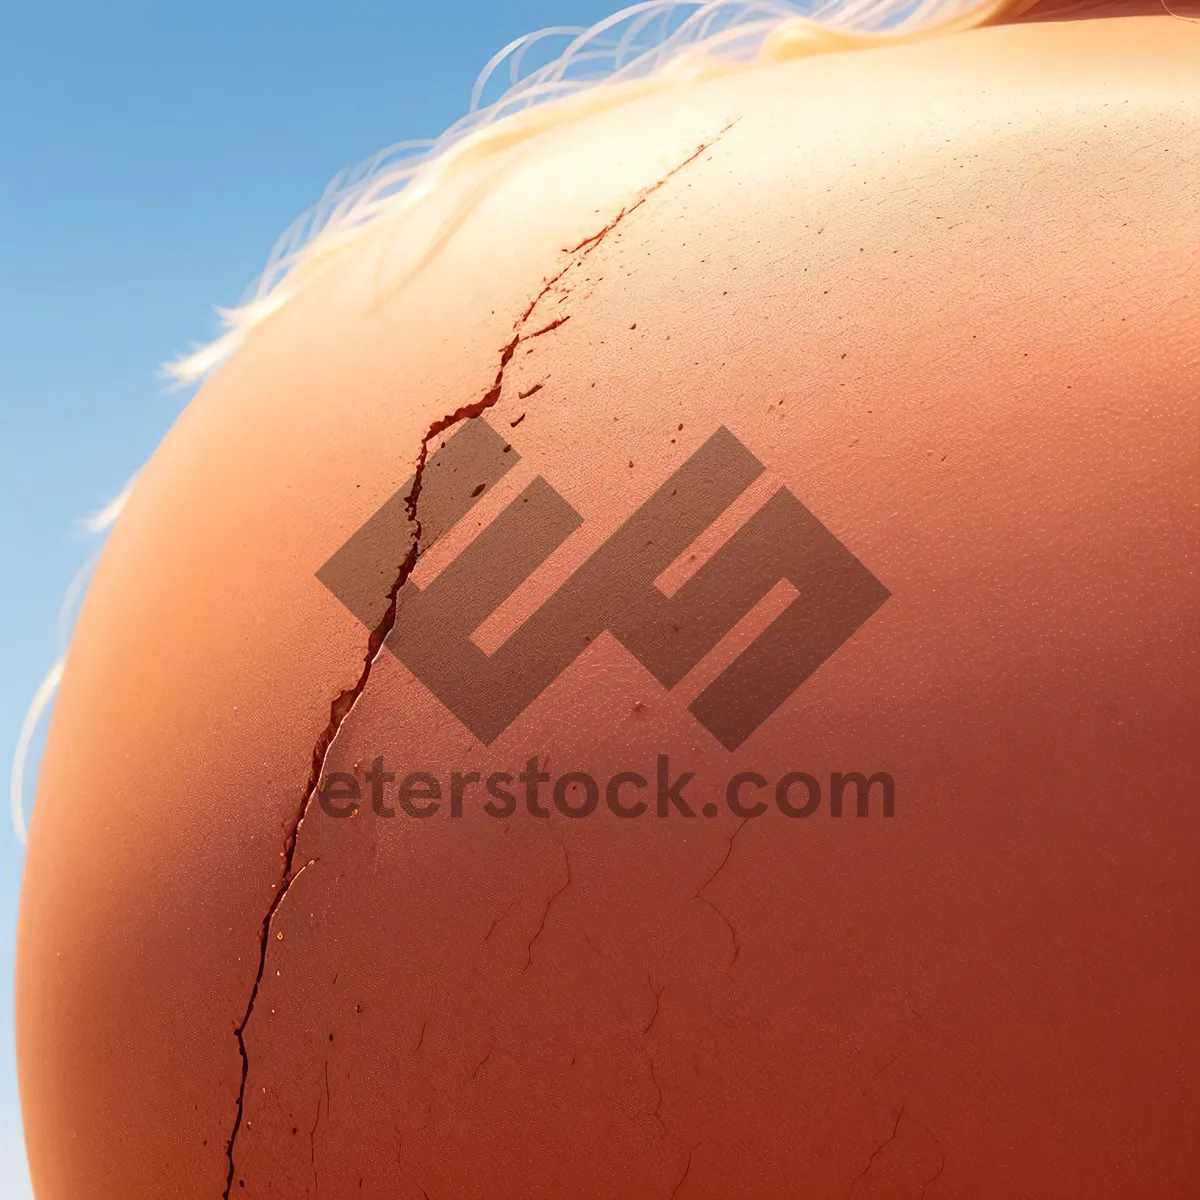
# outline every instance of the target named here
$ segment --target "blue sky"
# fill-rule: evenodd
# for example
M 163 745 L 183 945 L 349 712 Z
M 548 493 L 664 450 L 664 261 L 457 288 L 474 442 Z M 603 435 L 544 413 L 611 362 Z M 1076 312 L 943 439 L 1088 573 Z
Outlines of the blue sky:
M 399 139 L 437 134 L 464 111 L 476 73 L 495 51 L 521 33 L 552 24 L 589 24 L 620 6 L 610 0 L 460 0 L 452 4 L 232 0 L 42 3 L 6 6 L 0 43 L 0 458 L 0 544 L 10 572 L 0 596 L 0 762 L 8 763 L 28 701 L 55 655 L 55 621 L 63 590 L 94 547 L 79 520 L 111 499 L 157 444 L 187 397 L 165 393 L 157 364 L 216 332 L 213 303 L 234 303 L 259 271 L 278 233 L 315 200 L 334 172 Z M 23 853 L 6 826 L 0 836 L 0 1195 L 16 1200 L 31 1196 L 21 1140 L 12 1036 L 12 960 Z

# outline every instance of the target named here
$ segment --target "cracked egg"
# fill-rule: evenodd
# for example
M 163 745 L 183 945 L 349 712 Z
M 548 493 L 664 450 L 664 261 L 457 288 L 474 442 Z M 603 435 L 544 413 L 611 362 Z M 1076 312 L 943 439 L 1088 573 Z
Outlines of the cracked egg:
M 1155 1197 L 1192 1194 L 1200 1113 L 1197 652 L 1196 187 L 1200 44 L 1195 25 L 1160 16 L 987 27 L 947 38 L 676 79 L 466 155 L 396 215 L 381 214 L 309 269 L 204 385 L 137 481 L 84 605 L 44 759 L 21 908 L 17 1005 L 23 1112 L 38 1200 L 209 1198 L 718 1198 Z

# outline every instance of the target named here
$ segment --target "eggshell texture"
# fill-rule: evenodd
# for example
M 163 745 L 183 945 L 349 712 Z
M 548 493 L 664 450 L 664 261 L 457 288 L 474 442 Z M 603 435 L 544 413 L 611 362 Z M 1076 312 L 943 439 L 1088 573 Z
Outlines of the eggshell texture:
M 1197 580 L 1200 414 L 1197 409 L 1200 33 L 1186 22 L 1143 18 L 987 29 L 940 42 L 770 66 L 632 101 L 463 168 L 401 226 L 384 225 L 267 322 L 194 399 L 139 481 L 86 599 L 45 756 L 27 862 L 18 946 L 18 1044 L 24 1117 L 38 1200 L 189 1197 L 656 1198 L 1166 1197 L 1192 1195 L 1200 1180 L 1200 859 Z M 788 538 L 812 515 L 878 583 L 867 616 L 760 724 L 755 703 L 800 644 L 785 640 L 725 715 L 740 732 L 721 740 L 689 708 L 789 604 L 822 597 L 823 574 L 777 585 L 678 680 L 616 635 L 631 580 L 679 531 L 666 516 L 585 592 L 603 618 L 524 706 L 521 692 L 577 626 L 539 615 L 657 492 L 716 443 L 730 451 L 687 495 L 717 495 L 750 455 L 763 467 L 652 572 L 665 596 L 717 577 L 702 603 L 657 629 L 668 658 L 777 552 L 773 542 L 734 562 L 721 556 L 785 489 Z M 402 516 L 348 576 L 328 566 L 383 504 L 395 505 L 425 455 L 415 507 L 423 550 L 399 599 L 388 647 L 363 666 L 418 528 Z M 892 777 L 894 816 L 873 790 L 867 816 L 830 814 L 833 772 Z M 459 436 L 508 445 L 456 523 L 434 501 L 474 480 Z M 514 814 L 490 817 L 482 781 L 463 785 L 462 816 L 451 815 L 451 773 L 513 776 Z M 601 802 L 585 820 L 555 807 L 552 781 L 575 771 L 597 779 Z M 356 775 L 358 812 L 337 820 L 307 790 L 318 773 Z M 824 789 L 812 816 L 786 816 L 774 800 L 779 779 L 804 773 Z M 438 812 L 408 816 L 398 786 L 413 771 L 439 781 Z M 658 816 L 660 760 L 695 815 Z M 613 815 L 603 789 L 625 771 L 624 799 L 651 805 L 637 820 Z M 516 778 L 532 758 L 546 775 L 535 817 Z M 364 777 L 378 757 L 394 776 L 376 813 Z M 760 817 L 731 812 L 725 785 L 742 771 L 738 803 L 768 802 Z M 476 664 L 436 692 L 424 682 L 449 661 Z M 563 808 L 588 800 L 579 778 L 560 789 Z

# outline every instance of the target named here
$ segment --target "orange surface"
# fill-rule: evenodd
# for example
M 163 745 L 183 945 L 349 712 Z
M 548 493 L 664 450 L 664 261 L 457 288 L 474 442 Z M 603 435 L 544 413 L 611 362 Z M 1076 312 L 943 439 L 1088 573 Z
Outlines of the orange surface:
M 1200 880 L 1197 580 L 1200 410 L 1197 406 L 1200 34 L 1192 22 L 1146 17 L 988 28 L 935 43 L 766 67 L 603 112 L 461 174 L 399 233 L 386 229 L 263 325 L 192 402 L 141 478 L 87 596 L 49 738 L 32 827 L 18 946 L 18 1040 L 25 1125 L 38 1200 L 221 1196 L 247 1052 L 231 1194 L 249 1197 L 586 1197 L 1120 1198 L 1191 1196 L 1200 1185 Z M 785 486 L 884 584 L 891 598 L 732 753 L 687 710 L 718 667 L 703 663 L 670 691 L 605 632 L 486 747 L 386 649 L 322 764 L 326 771 L 495 772 L 549 756 L 548 772 L 653 773 L 658 754 L 695 776 L 690 795 L 720 800 L 731 773 L 886 771 L 896 779 L 895 816 L 716 818 L 490 818 L 468 799 L 464 817 L 334 819 L 309 806 L 247 1021 L 267 913 L 334 698 L 359 678 L 368 634 L 316 572 L 412 474 L 431 426 L 488 396 L 486 420 L 521 460 L 416 567 L 424 588 L 539 474 L 582 518 L 581 525 L 476 636 L 493 650 L 722 426 L 767 468 L 728 526 Z

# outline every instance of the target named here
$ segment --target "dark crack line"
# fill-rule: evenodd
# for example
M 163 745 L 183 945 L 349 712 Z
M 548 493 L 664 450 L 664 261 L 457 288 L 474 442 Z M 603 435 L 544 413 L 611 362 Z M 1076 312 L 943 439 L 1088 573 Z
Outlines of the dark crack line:
M 656 1093 L 656 1104 L 651 1116 L 659 1124 L 661 1131 L 660 1137 L 665 1138 L 668 1133 L 667 1127 L 661 1116 L 661 1111 L 664 1098 L 661 1085 L 658 1080 L 653 1057 L 646 1054 L 650 1077 Z
M 697 890 L 694 898 L 701 899 L 701 893 L 712 884 L 728 863 L 733 851 L 733 845 L 735 840 L 748 823 L 749 819 L 744 817 L 728 840 L 725 854 L 717 867 Z
M 584 928 L 576 922 L 574 926 L 580 933 L 589 949 L 598 960 L 605 961 L 609 961 L 614 957 L 613 953 L 603 951 L 598 947 Z
M 734 842 L 744 827 L 748 824 L 749 818 L 743 818 L 729 839 L 724 856 L 716 868 L 695 892 L 692 898 L 703 903 L 719 916 L 729 931 L 733 948 L 733 955 L 728 970 L 732 970 L 740 954 L 740 942 L 736 930 L 728 916 L 711 900 L 703 893 L 715 880 L 727 865 L 732 855 Z
M 730 934 L 733 947 L 733 955 L 728 970 L 732 970 L 740 953 L 740 943 L 736 931 L 727 915 L 715 904 L 705 896 L 698 894 L 695 898 L 706 905 L 720 918 L 727 928 Z
M 928 1186 L 929 1186 L 942 1176 L 946 1162 L 946 1155 L 942 1150 L 939 1168 L 935 1174 L 927 1179 L 922 1181 L 921 1192 L 919 1193 L 918 1200 L 924 1200 Z
M 642 1031 L 643 1036 L 647 1035 L 658 1019 L 661 1005 L 661 997 L 665 988 L 665 984 L 656 990 L 653 987 L 651 976 L 648 971 L 647 977 L 647 981 L 655 998 L 654 1010 L 649 1021 L 644 1027 Z
M 553 320 L 545 326 L 531 333 L 524 336 L 526 340 L 537 338 L 551 332 L 565 324 L 570 318 L 570 313 Z
M 308 781 L 296 815 L 285 837 L 280 878 L 261 924 L 257 970 L 243 1015 L 234 1030 L 242 1063 L 232 1129 L 226 1146 L 227 1176 L 221 1200 L 230 1200 L 235 1174 L 234 1146 L 243 1123 L 250 1062 L 244 1036 L 254 1010 L 265 973 L 272 925 L 281 904 L 301 872 L 292 873 L 299 834 L 321 780 L 332 743 L 366 687 L 375 664 L 397 621 L 399 594 L 415 566 L 420 550 L 422 527 L 416 512 L 431 442 L 451 426 L 482 414 L 500 399 L 506 369 L 521 341 L 547 333 L 567 320 L 566 316 L 527 336 L 522 331 L 540 302 L 572 268 L 580 264 L 627 216 L 642 206 L 647 199 L 727 132 L 735 122 L 730 122 L 713 138 L 700 144 L 691 154 L 622 209 L 607 225 L 569 251 L 570 260 L 544 283 L 515 323 L 513 338 L 503 347 L 494 381 L 481 399 L 463 406 L 434 422 L 421 439 L 412 488 L 405 502 L 413 532 L 410 545 L 387 596 L 385 612 L 369 636 L 360 674 L 352 686 L 341 691 L 331 703 L 328 722 L 314 744 Z
M 223 1200 L 230 1200 L 235 1172 L 234 1147 L 243 1122 L 249 1062 L 244 1035 L 254 1011 L 264 975 L 273 921 L 288 892 L 305 868 L 292 873 L 299 834 L 321 780 L 330 749 L 340 729 L 364 691 L 372 671 L 397 620 L 399 594 L 416 564 L 421 540 L 421 524 L 416 512 L 430 441 L 455 422 L 477 415 L 499 398 L 503 374 L 520 338 L 518 333 L 503 350 L 496 380 L 483 399 L 445 416 L 431 426 L 422 439 L 413 485 L 405 501 L 413 531 L 410 546 L 387 596 L 387 605 L 382 618 L 371 632 L 359 676 L 352 686 L 341 691 L 331 704 L 329 720 L 314 746 L 309 777 L 301 805 L 285 839 L 281 877 L 261 925 L 258 968 L 241 1022 L 235 1028 L 242 1068 L 233 1127 L 225 1150 L 228 1164 Z
M 519 904 L 519 899 L 514 899 L 492 922 L 487 932 L 484 937 L 483 941 L 487 942 L 496 928 Z
M 669 1200 L 673 1200 L 682 1187 L 689 1174 L 692 1163 L 693 1148 L 688 1146 L 687 1158 L 684 1172 L 674 1187 L 670 1195 Z
M 876 1071 L 872 1077 L 872 1082 L 877 1079 L 887 1071 L 900 1057 L 901 1051 L 898 1051 L 889 1059 Z
M 737 122 L 736 118 L 724 126 L 716 136 L 701 144 L 688 156 L 653 184 L 643 190 L 633 202 L 623 207 L 613 219 L 599 231 L 566 251 L 573 255 L 585 255 L 606 238 L 613 229 L 630 214 L 639 208 L 658 190 L 673 178 L 676 174 L 698 158 L 729 131 Z M 550 283 L 557 282 L 561 274 Z
M 371 632 L 359 677 L 351 687 L 342 691 L 331 703 L 329 721 L 314 745 L 310 774 L 302 802 L 285 840 L 281 877 L 261 925 L 258 966 L 248 1001 L 241 1020 L 234 1030 L 241 1058 L 241 1077 L 237 1099 L 234 1124 L 226 1148 L 228 1164 L 223 1200 L 229 1200 L 235 1172 L 234 1146 L 243 1121 L 249 1061 L 244 1034 L 252 1016 L 265 973 L 271 931 L 275 916 L 293 884 L 305 868 L 293 875 L 293 865 L 300 831 L 320 782 L 329 751 L 338 732 L 364 690 L 373 668 L 396 621 L 399 592 L 415 565 L 420 538 L 420 525 L 414 516 L 429 439 L 436 435 L 436 425 L 422 440 L 418 470 L 407 504 L 415 530 L 410 547 L 387 597 L 388 603 L 383 617 Z
M 667 184 L 675 175 L 697 159 L 719 140 L 737 123 L 736 119 L 727 124 L 713 137 L 697 146 L 695 150 L 658 180 L 641 191 L 633 201 L 622 207 L 612 219 L 598 231 L 570 248 L 564 248 L 563 252 L 571 256 L 569 261 L 558 271 L 545 281 L 542 288 L 530 303 L 518 322 L 517 329 L 522 328 L 540 302 L 572 268 L 580 263 L 626 218 L 645 204 L 652 195 Z
M 850 1184 L 849 1191 L 851 1194 L 855 1187 L 869 1172 L 877 1157 L 884 1148 L 896 1139 L 900 1122 L 904 1114 L 906 1101 L 902 1101 L 895 1118 L 893 1129 L 890 1135 L 881 1142 L 872 1152 L 866 1165 Z
M 422 528 L 417 508 L 431 441 L 452 425 L 479 415 L 497 402 L 501 394 L 504 372 L 522 337 L 518 331 L 502 351 L 494 383 L 479 401 L 463 406 L 433 423 L 422 438 L 412 488 L 405 502 L 413 532 L 409 548 L 387 596 L 387 605 L 381 620 L 371 632 L 359 677 L 351 687 L 342 691 L 331 704 L 329 721 L 314 746 L 311 770 L 302 803 L 285 840 L 281 879 L 261 925 L 259 959 L 255 978 L 241 1022 L 235 1028 L 242 1068 L 233 1128 L 225 1150 L 228 1164 L 223 1200 L 230 1200 L 235 1172 L 234 1147 L 243 1122 L 249 1062 L 244 1035 L 254 1010 L 266 968 L 266 960 L 274 918 L 294 882 L 310 863 L 293 875 L 292 871 L 299 834 L 321 780 L 330 749 L 340 729 L 365 690 L 372 671 L 397 620 L 399 595 L 419 556 Z
M 320 1122 L 322 1101 L 325 1097 L 319 1097 L 315 1120 L 310 1130 L 310 1165 L 313 1177 L 315 1195 L 319 1198 L 319 1183 L 315 1160 L 315 1134 Z
M 472 1080 L 475 1080 L 483 1066 L 489 1061 L 495 1044 L 495 1036 L 493 1035 L 488 1047 L 487 1051 L 484 1056 L 476 1065 L 472 1072 L 471 1076 Z
M 571 873 L 569 857 L 565 844 L 560 843 L 563 853 L 565 869 L 565 878 L 562 883 L 549 897 L 544 908 L 538 928 L 527 945 L 527 961 L 523 969 L 523 973 L 528 971 L 532 965 L 532 948 L 544 931 L 552 905 L 571 883 Z

